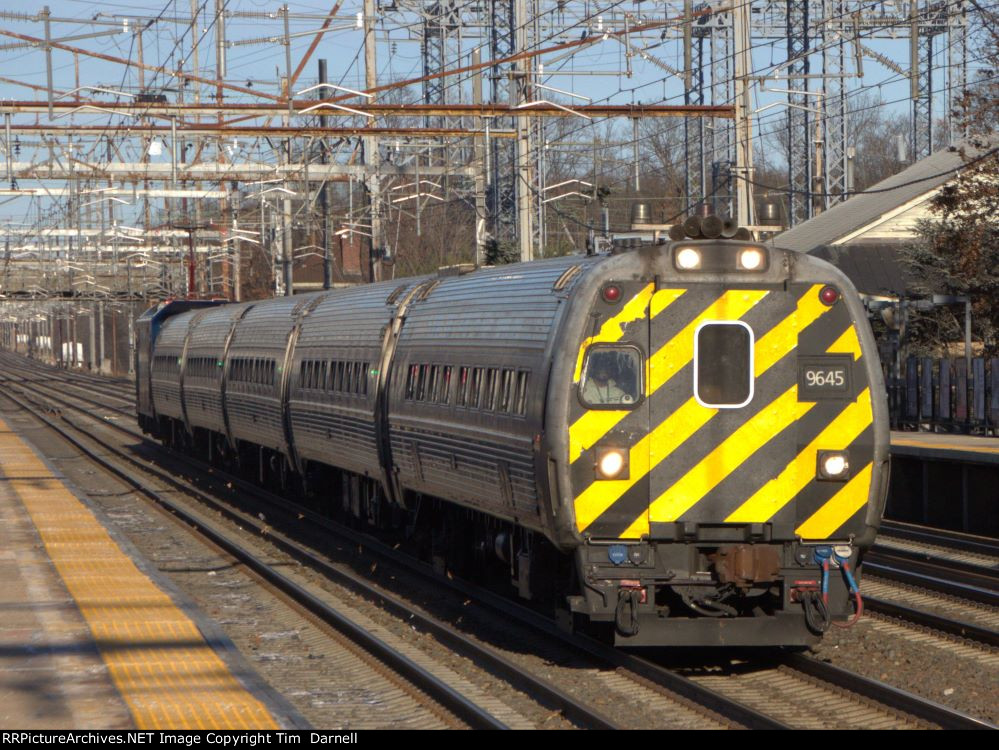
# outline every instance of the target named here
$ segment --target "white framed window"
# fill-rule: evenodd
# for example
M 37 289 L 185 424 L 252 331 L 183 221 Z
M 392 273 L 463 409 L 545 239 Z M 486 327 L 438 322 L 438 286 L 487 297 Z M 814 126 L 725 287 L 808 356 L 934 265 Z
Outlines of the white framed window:
M 749 325 L 741 321 L 725 320 L 703 321 L 694 332 L 694 394 L 698 403 L 708 408 L 739 408 L 749 404 L 753 397 L 755 381 L 754 372 L 754 355 L 755 343 L 753 331 Z

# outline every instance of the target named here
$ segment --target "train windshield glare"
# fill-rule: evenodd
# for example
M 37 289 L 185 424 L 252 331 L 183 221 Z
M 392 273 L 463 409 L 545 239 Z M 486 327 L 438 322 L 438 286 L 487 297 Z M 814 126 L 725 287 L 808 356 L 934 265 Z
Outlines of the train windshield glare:
M 706 406 L 721 408 L 735 408 L 743 406 L 751 400 L 753 387 L 753 337 L 750 327 L 738 321 L 705 323 L 700 326 L 696 334 L 695 345 L 695 371 L 694 375 L 695 393 L 699 402 Z
M 587 406 L 629 406 L 636 403 L 640 396 L 642 355 L 638 349 L 630 346 L 616 347 L 601 346 L 592 348 L 587 355 L 580 390 L 581 399 Z

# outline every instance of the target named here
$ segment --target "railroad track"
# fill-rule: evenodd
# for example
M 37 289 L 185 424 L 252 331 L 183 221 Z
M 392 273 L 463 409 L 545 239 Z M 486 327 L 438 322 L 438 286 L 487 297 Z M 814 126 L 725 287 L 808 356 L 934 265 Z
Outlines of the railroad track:
M 666 699 L 687 712 L 694 708 L 730 725 L 773 728 L 812 726 L 907 726 L 933 725 L 951 728 L 980 727 L 984 723 L 887 685 L 852 674 L 806 656 L 792 655 L 769 660 L 763 665 L 746 671 L 718 670 L 703 674 L 670 668 L 652 660 L 610 648 L 580 636 L 563 633 L 551 621 L 511 601 L 466 584 L 441 578 L 428 567 L 367 537 L 336 526 L 325 519 L 308 515 L 308 520 L 322 526 L 324 533 L 336 534 L 347 543 L 361 545 L 366 553 L 396 564 L 405 565 L 439 586 L 445 586 L 512 621 L 522 622 L 615 669 L 615 676 L 628 684 L 618 691 L 639 693 L 644 701 Z M 347 574 L 338 566 L 332 566 L 267 524 L 256 524 L 252 515 L 231 509 L 207 495 L 199 500 L 276 542 L 283 551 L 346 586 L 386 603 L 387 608 L 415 616 L 410 606 L 355 574 Z M 586 706 L 574 704 L 564 690 L 542 685 L 531 685 L 547 702 L 580 726 L 618 727 L 617 723 Z M 236 484 L 241 498 L 251 495 L 268 503 L 268 515 L 276 509 L 302 517 L 302 509 L 231 476 L 226 479 Z M 456 650 L 474 648 L 462 633 L 448 632 L 446 624 L 420 619 L 420 626 Z M 67 400 L 34 390 L 32 399 L 53 400 L 134 437 L 141 437 L 136 431 L 93 414 Z M 59 420 L 46 416 L 52 428 L 67 433 L 77 429 L 79 437 L 67 437 L 78 445 L 84 437 L 97 441 L 91 431 L 60 415 Z M 492 663 L 496 672 L 506 671 L 511 683 L 528 678 L 514 676 L 514 664 L 501 665 L 502 658 Z M 474 709 L 456 703 L 454 707 L 475 722 Z M 148 495 L 144 480 L 129 478 L 137 489 Z M 271 566 L 257 564 L 259 576 L 272 575 Z M 188 522 L 202 525 L 206 521 L 193 514 Z M 113 442 L 102 442 L 101 451 L 113 450 Z M 474 658 L 497 659 L 497 654 L 477 654 Z M 456 697 L 444 695 L 440 700 L 448 706 Z M 31 393 L 32 385 L 24 380 L 19 385 Z M 118 468 L 111 470 L 129 475 L 135 470 Z M 33 405 L 21 399 L 23 409 Z M 135 461 L 145 472 L 151 469 Z
M 66 441 L 91 462 L 114 476 L 185 524 L 254 574 L 272 591 L 341 633 L 410 684 L 413 697 L 423 691 L 444 710 L 431 711 L 445 718 L 445 726 L 455 724 L 446 720 L 449 713 L 462 725 L 474 728 L 507 728 L 507 724 L 495 709 L 488 708 L 480 695 L 471 697 L 456 689 L 450 676 L 436 672 L 390 639 L 372 633 L 369 623 L 343 603 L 319 596 L 295 576 L 280 572 L 230 530 L 207 514 L 150 487 L 149 472 L 142 476 L 140 462 L 133 459 L 122 461 L 122 454 L 112 455 L 111 446 L 76 427 L 66 428 L 58 414 L 40 412 L 38 402 L 6 392 L 2 396 L 27 411 Z M 179 490 L 182 483 L 172 483 Z M 159 480 L 165 477 L 154 471 Z
M 871 611 L 991 646 L 999 646 L 999 614 L 994 609 L 999 603 L 999 540 L 884 520 L 876 545 L 865 561 L 865 604 Z M 881 580 L 904 584 L 900 587 L 887 588 Z M 940 592 L 945 597 L 927 597 L 926 591 Z M 983 607 L 968 607 L 967 599 L 987 606 Z
M 886 528 L 887 534 L 882 535 L 864 562 L 864 575 L 903 584 L 903 601 L 885 599 L 876 595 L 867 595 L 866 600 L 870 610 L 993 646 L 999 646 L 999 616 L 967 618 L 958 615 L 962 603 L 946 601 L 938 602 L 937 612 L 927 611 L 921 592 L 927 590 L 986 605 L 990 609 L 999 606 L 999 541 L 888 522 Z
M 541 678 L 496 651 L 465 636 L 461 631 L 406 604 L 344 568 L 330 566 L 323 559 L 251 515 L 234 511 L 208 494 L 164 472 L 144 465 L 142 461 L 119 452 L 114 444 L 77 425 L 35 400 L 42 397 L 36 393 L 24 397 L 7 392 L 3 395 L 37 417 L 94 462 L 202 534 L 280 592 L 362 646 L 471 727 L 482 728 L 506 728 L 507 723 L 452 686 L 454 674 L 442 675 L 417 654 L 400 652 L 369 631 L 376 630 L 368 622 L 343 616 L 344 602 L 330 603 L 253 552 L 210 516 L 149 487 L 149 475 L 184 492 L 197 495 L 199 501 L 257 535 L 265 537 L 303 564 L 379 602 L 380 606 L 429 633 L 452 650 L 488 670 L 580 727 L 608 729 L 627 727 L 599 709 L 577 699 L 551 681 Z M 702 700 L 700 704 L 654 682 L 618 671 L 615 681 L 628 683 L 622 689 L 647 702 L 657 700 L 659 710 L 684 715 L 689 723 L 719 727 L 736 725 L 758 728 L 782 728 L 778 725 L 734 703 L 675 677 L 673 686 Z M 702 722 L 693 722 L 690 713 L 701 713 Z M 715 716 L 715 707 L 726 711 Z
M 995 566 L 999 563 L 999 540 L 955 531 L 939 529 L 898 521 L 884 520 L 881 527 L 881 532 L 896 538 L 941 548 L 953 552 L 966 552 L 976 557 L 970 558 L 980 564 Z
M 993 606 L 999 606 L 999 575 L 988 568 L 937 556 L 931 553 L 886 546 L 882 543 L 876 545 L 864 559 L 864 569 L 868 574 L 961 597 Z

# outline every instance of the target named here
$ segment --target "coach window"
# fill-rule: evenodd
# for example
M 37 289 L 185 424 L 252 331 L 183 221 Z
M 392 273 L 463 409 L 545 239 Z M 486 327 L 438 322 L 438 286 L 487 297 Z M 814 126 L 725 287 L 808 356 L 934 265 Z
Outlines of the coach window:
M 528 371 L 519 371 L 517 374 L 517 392 L 515 409 L 515 413 L 520 416 L 526 415 L 527 407 L 527 400 L 529 377 Z
M 749 403 L 753 394 L 753 333 L 749 326 L 740 321 L 708 321 L 700 325 L 695 334 L 694 367 L 694 383 L 696 399 L 701 405 L 714 408 L 738 408 Z
M 457 406 L 462 407 L 466 406 L 466 396 L 468 388 L 469 368 L 462 365 L 459 370 L 456 395 L 456 402 Z
M 331 390 L 336 392 L 340 392 L 344 390 L 345 364 L 343 361 L 337 361 Z
M 439 404 L 448 405 L 450 402 L 450 392 L 452 372 L 452 366 L 446 365 L 441 367 L 440 381 L 438 386 L 439 390 L 439 394 L 437 400 Z
M 440 369 L 440 365 L 429 365 L 427 371 L 427 381 L 425 391 L 425 401 L 432 403 L 436 403 L 438 399 L 438 392 Z
M 641 399 L 642 389 L 642 352 L 635 346 L 611 346 L 597 345 L 590 348 L 584 361 L 583 372 L 579 390 L 580 398 L 584 405 L 597 408 L 630 408 Z
M 469 386 L 468 397 L 468 406 L 471 408 L 479 408 L 482 402 L 482 395 L 481 391 L 482 385 L 482 381 L 484 377 L 484 368 L 479 367 L 475 367 L 472 372 L 472 378 Z
M 408 400 L 413 400 L 416 392 L 416 381 L 419 370 L 418 365 L 409 365 L 405 389 L 405 398 Z
M 498 368 L 487 368 L 485 371 L 485 376 L 483 385 L 482 398 L 480 402 L 480 407 L 484 410 L 489 411 L 493 411 L 495 407 L 497 382 L 498 380 Z
M 349 361 L 344 363 L 343 377 L 341 391 L 348 394 L 353 392 L 353 386 L 355 374 L 355 362 Z
M 503 369 L 500 387 L 500 397 L 498 407 L 498 411 L 506 413 L 514 411 L 514 406 L 513 402 L 515 394 L 515 371 L 511 369 Z
M 419 376 L 417 383 L 417 390 L 415 399 L 419 401 L 424 401 L 427 397 L 427 391 L 429 383 L 431 366 L 427 364 L 420 365 Z

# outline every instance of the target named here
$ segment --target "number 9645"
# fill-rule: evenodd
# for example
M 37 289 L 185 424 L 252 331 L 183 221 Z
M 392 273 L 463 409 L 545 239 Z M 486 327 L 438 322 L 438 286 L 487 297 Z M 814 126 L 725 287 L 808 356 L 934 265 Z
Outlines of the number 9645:
M 814 387 L 843 387 L 845 384 L 845 371 L 840 369 L 807 369 L 804 374 L 806 385 Z

